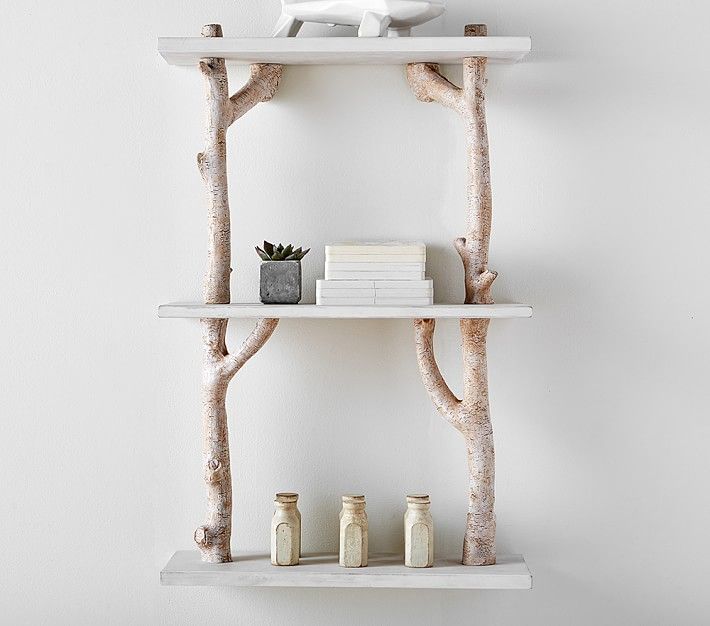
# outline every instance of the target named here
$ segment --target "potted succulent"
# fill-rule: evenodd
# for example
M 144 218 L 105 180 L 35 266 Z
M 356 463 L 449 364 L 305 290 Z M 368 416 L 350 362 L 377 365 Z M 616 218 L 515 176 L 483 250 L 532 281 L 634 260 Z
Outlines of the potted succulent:
M 294 249 L 292 243 L 284 247 L 281 243 L 277 246 L 264 240 L 263 248 L 256 246 L 256 252 L 262 260 L 260 271 L 260 299 L 263 304 L 297 304 L 301 299 L 301 286 L 302 280 L 301 259 L 309 252 L 310 248 L 304 251 L 301 247 Z

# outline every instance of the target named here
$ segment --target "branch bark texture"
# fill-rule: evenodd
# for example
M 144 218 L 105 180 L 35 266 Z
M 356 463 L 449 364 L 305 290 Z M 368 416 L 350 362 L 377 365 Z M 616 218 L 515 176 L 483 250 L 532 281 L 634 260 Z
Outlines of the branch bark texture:
M 195 531 L 194 538 L 206 562 L 231 562 L 232 492 L 226 401 L 228 384 L 241 367 L 266 343 L 278 323 L 278 319 L 260 319 L 237 353 L 229 354 L 226 344 L 227 319 L 202 319 L 203 361 L 202 392 L 203 451 L 203 469 L 208 503 L 205 523 Z M 231 227 L 227 178 L 226 137 L 228 127 L 257 104 L 271 99 L 278 86 L 282 70 L 280 65 L 254 65 L 251 69 L 251 77 L 245 86 L 230 97 L 225 59 L 207 58 L 200 61 L 206 92 L 206 121 L 205 148 L 197 157 L 198 166 L 206 188 L 208 199 L 208 260 L 204 283 L 204 302 L 210 304 L 230 303 L 231 245 Z M 222 37 L 222 30 L 219 24 L 210 24 L 202 28 L 202 35 L 208 37 Z
M 435 321 L 427 319 L 415 320 L 415 335 L 418 364 L 425 387 L 438 411 L 448 422 L 463 434 L 466 445 L 469 473 L 469 506 L 464 540 L 462 562 L 466 565 L 490 565 L 496 563 L 494 500 L 494 447 L 489 407 L 486 348 L 489 319 L 464 319 L 460 321 L 463 358 L 463 399 L 457 398 L 448 386 L 437 365 L 433 345 Z M 462 87 L 456 86 L 442 76 L 437 64 L 410 64 L 407 68 L 408 81 L 416 97 L 423 102 L 437 102 L 457 112 L 464 122 L 468 161 L 466 234 L 453 242 L 464 266 L 465 304 L 492 304 L 491 287 L 497 275 L 488 266 L 492 213 L 489 150 L 485 112 L 486 58 L 464 58 Z M 487 35 L 485 25 L 467 25 L 465 36 L 483 36 Z

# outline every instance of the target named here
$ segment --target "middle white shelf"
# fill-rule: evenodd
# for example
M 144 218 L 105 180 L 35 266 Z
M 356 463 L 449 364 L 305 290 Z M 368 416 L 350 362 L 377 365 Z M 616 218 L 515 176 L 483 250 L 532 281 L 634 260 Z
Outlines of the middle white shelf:
M 387 305 L 326 305 L 304 304 L 268 305 L 257 303 L 207 304 L 192 303 L 162 304 L 157 311 L 160 318 L 304 318 L 327 319 L 419 319 L 442 318 L 494 319 L 527 318 L 532 317 L 532 306 L 523 304 L 501 304 L 479 305 L 453 304 L 437 304 L 425 306 Z

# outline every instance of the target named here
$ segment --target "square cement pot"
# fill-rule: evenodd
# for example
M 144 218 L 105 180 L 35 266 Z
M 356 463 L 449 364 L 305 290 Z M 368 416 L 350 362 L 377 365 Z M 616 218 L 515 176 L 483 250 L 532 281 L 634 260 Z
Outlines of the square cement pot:
M 301 285 L 302 281 L 301 262 L 297 260 L 290 261 L 263 261 L 260 268 L 260 299 L 263 304 L 297 304 L 301 298 Z

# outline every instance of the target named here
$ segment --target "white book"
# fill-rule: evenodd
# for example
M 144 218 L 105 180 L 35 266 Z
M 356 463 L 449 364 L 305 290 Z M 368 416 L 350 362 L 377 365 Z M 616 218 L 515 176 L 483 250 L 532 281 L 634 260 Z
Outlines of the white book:
M 333 297 L 331 298 L 320 296 L 316 296 L 316 305 L 374 305 L 375 303 L 374 298 L 337 298 Z
M 376 294 L 375 289 L 368 289 L 346 288 L 341 289 L 335 288 L 330 288 L 324 289 L 317 290 L 317 295 L 325 297 L 345 297 L 356 298 L 354 297 L 363 298 L 374 298 Z
M 422 289 L 414 290 L 405 290 L 401 289 L 395 290 L 354 289 L 345 288 L 343 289 L 336 289 L 330 288 L 317 291 L 317 295 L 324 297 L 351 298 L 422 298 L 426 297 L 433 298 L 433 290 Z
M 405 298 L 412 297 L 433 297 L 433 289 L 425 288 L 418 288 L 416 289 L 376 289 L 372 291 L 376 297 Z M 330 293 L 329 291 L 321 293 Z M 350 290 L 342 290 L 346 292 Z
M 414 306 L 427 306 L 433 304 L 433 297 L 421 297 L 417 298 L 413 297 L 407 298 L 398 298 L 376 297 L 375 300 L 375 305 L 391 305 Z
M 426 264 L 422 262 L 395 262 L 391 263 L 363 262 L 343 262 L 325 261 L 325 267 L 338 270 L 377 271 L 382 271 L 393 270 L 397 271 L 410 270 L 423 270 Z
M 354 254 L 326 253 L 325 258 L 326 261 L 346 262 L 375 262 L 380 263 L 403 262 L 426 262 L 426 254 Z
M 362 242 L 350 241 L 329 244 L 325 246 L 325 252 L 326 256 L 333 253 L 338 254 L 425 254 L 426 248 L 424 242 L 403 242 L 399 241 L 381 242 Z
M 316 287 L 317 291 L 326 288 L 368 288 L 375 289 L 375 281 L 371 280 L 330 280 L 318 279 L 316 282 Z
M 424 271 L 408 271 L 404 272 L 386 271 L 379 272 L 371 271 L 362 272 L 351 270 L 330 270 L 326 269 L 325 276 L 326 280 L 356 280 L 360 279 L 367 280 L 374 280 L 378 279 L 385 280 L 422 280 L 424 277 Z
M 433 280 L 430 278 L 424 278 L 426 279 L 415 281 L 382 280 L 375 281 L 374 284 L 375 289 L 395 289 L 404 288 L 408 289 L 415 288 L 426 288 L 433 289 Z

